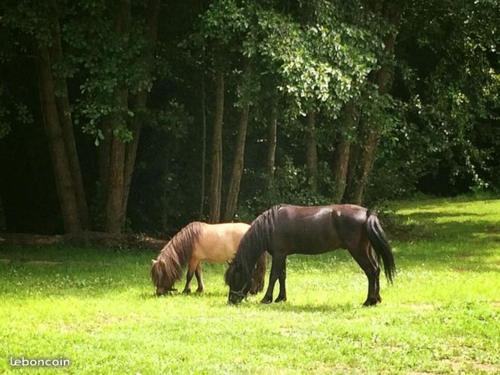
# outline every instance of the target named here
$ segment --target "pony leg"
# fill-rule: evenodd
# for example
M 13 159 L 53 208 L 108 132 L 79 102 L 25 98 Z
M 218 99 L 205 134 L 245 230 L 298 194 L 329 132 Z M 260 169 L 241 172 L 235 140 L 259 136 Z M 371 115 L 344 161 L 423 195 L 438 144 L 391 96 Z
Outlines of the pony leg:
M 279 294 L 275 301 L 276 302 L 286 301 L 287 300 L 286 293 L 286 286 L 285 282 L 286 278 L 286 258 L 284 258 L 282 266 L 281 272 L 278 279 L 279 281 L 280 289 Z
M 377 271 L 376 273 L 375 288 L 375 293 L 378 303 L 382 302 L 382 300 L 380 294 L 380 285 L 379 281 L 380 269 L 377 259 L 376 255 L 372 247 L 370 246 L 369 256 L 371 261 L 375 266 Z
M 272 263 L 270 275 L 269 280 L 268 288 L 261 302 L 261 303 L 268 304 L 272 302 L 273 294 L 274 287 L 276 282 L 281 275 L 285 264 L 285 257 L 280 255 L 274 254 L 272 258 Z
M 188 294 L 191 292 L 190 285 L 192 279 L 195 273 L 196 268 L 197 266 L 197 262 L 190 261 L 187 272 L 186 277 L 186 283 L 185 287 L 183 291 L 184 294 Z
M 368 279 L 368 293 L 367 298 L 363 305 L 366 306 L 376 305 L 379 301 L 377 297 L 377 282 L 378 276 L 380 272 L 378 265 L 373 263 L 368 254 L 370 253 L 370 249 L 367 245 L 354 250 L 348 249 L 352 256 L 365 273 Z
M 202 274 L 201 261 L 196 268 L 195 270 L 195 274 L 197 281 L 198 284 L 197 293 L 202 293 L 204 290 L 204 285 L 202 277 Z

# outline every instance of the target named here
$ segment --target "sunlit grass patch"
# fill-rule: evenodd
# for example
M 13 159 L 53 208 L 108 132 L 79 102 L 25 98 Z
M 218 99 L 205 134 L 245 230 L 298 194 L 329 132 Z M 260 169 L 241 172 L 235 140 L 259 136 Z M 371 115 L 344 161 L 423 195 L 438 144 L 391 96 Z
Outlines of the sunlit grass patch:
M 346 252 L 340 251 L 314 257 L 293 256 L 288 259 L 288 303 L 260 305 L 261 294 L 236 307 L 227 305 L 227 289 L 222 278 L 225 267 L 221 265 L 204 265 L 206 294 L 185 296 L 178 294 L 156 298 L 149 278 L 150 252 L 127 250 L 61 247 L 21 247 L 0 249 L 0 357 L 0 372 L 14 372 L 7 363 L 10 356 L 43 357 L 68 357 L 73 363 L 64 373 L 112 374 L 121 373 L 157 374 L 162 373 L 363 373 L 499 373 L 500 332 L 499 321 L 500 299 L 499 256 L 500 200 L 427 200 L 423 202 L 399 202 L 393 205 L 402 229 L 408 232 L 402 237 L 388 233 L 394 247 L 398 273 L 393 286 L 381 279 L 383 303 L 375 308 L 362 308 L 361 304 L 366 296 L 366 277 Z M 25 369 L 14 373 L 45 373 L 45 370 Z

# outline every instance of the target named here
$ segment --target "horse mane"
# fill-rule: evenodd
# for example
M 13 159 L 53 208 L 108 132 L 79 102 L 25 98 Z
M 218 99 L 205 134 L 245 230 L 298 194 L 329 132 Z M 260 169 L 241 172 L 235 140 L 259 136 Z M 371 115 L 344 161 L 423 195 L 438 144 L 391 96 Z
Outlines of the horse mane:
M 169 286 L 173 285 L 176 281 L 180 279 L 182 275 L 182 270 L 191 257 L 194 245 L 201 233 L 203 224 L 202 222 L 192 222 L 183 228 L 164 246 L 153 265 L 151 269 L 151 277 L 154 284 L 158 286 L 161 280 L 163 274 Z
M 269 250 L 272 242 L 272 234 L 274 230 L 276 218 L 279 209 L 286 205 L 280 204 L 272 207 L 260 215 L 251 223 L 251 227 L 242 238 L 235 256 L 225 274 L 225 281 L 229 286 L 229 279 L 237 266 L 241 268 L 247 277 L 250 277 L 250 275 L 253 271 L 258 259 L 264 251 Z

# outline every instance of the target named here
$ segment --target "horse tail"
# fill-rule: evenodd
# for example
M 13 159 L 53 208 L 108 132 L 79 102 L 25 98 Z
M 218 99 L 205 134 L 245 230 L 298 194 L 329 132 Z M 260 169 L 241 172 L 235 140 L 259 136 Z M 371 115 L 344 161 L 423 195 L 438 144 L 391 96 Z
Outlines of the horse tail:
M 257 264 L 253 272 L 252 276 L 251 285 L 252 285 L 249 291 L 250 294 L 256 294 L 264 289 L 264 281 L 266 269 L 266 265 L 267 259 L 266 252 L 263 252 L 261 256 L 258 259 Z
M 384 267 L 384 271 L 387 279 L 392 284 L 396 271 L 394 257 L 390 246 L 376 214 L 368 211 L 367 214 L 366 228 L 370 242 L 377 256 L 378 260 L 382 259 Z

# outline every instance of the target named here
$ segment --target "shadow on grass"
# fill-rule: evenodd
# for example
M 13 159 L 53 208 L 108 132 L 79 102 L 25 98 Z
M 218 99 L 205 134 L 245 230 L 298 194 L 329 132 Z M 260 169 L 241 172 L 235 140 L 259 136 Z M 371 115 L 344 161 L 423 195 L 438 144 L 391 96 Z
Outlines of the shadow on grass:
M 465 242 L 470 241 L 497 241 L 497 237 L 500 233 L 500 223 L 497 224 L 487 220 L 450 221 L 438 223 L 430 219 L 424 221 L 419 219 L 420 223 L 407 223 L 411 215 L 399 215 L 393 220 L 400 222 L 396 224 L 392 223 L 387 230 L 390 238 L 401 241 L 432 240 L 447 241 L 447 242 L 460 240 Z M 441 217 L 441 215 L 436 215 L 434 219 Z
M 330 304 L 298 304 L 287 302 L 283 302 L 268 304 L 262 304 L 257 301 L 246 301 L 235 307 L 237 308 L 250 309 L 254 309 L 256 308 L 263 311 L 271 311 L 303 313 L 338 313 L 351 312 L 358 308 L 369 309 L 374 307 L 362 307 L 362 300 L 359 304 L 351 303 L 337 303 L 333 302 Z
M 222 292 L 218 291 L 205 291 L 201 293 L 193 292 L 189 294 L 184 294 L 180 291 L 172 292 L 165 294 L 161 296 L 156 296 L 155 292 L 153 287 L 150 292 L 142 292 L 138 294 L 138 298 L 143 300 L 160 299 L 183 298 L 188 298 L 201 299 L 214 297 L 223 298 L 227 298 L 227 293 Z

